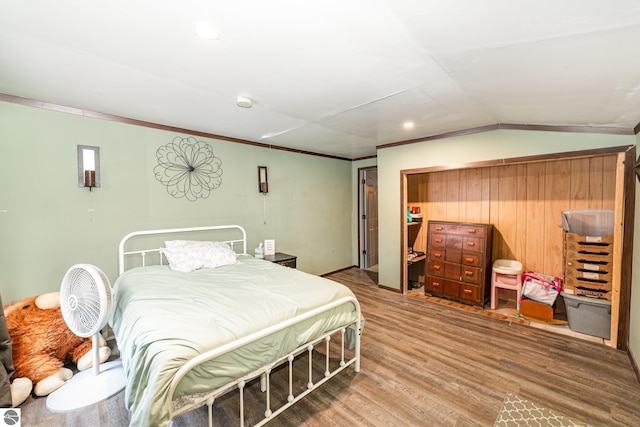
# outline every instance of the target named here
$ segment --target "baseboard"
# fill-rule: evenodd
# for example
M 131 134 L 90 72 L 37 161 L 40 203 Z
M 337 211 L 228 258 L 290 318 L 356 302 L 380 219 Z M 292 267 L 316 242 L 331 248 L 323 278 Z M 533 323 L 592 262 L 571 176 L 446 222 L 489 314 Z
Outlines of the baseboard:
M 354 265 L 352 265 L 338 270 L 326 273 L 320 275 L 320 277 L 324 277 L 333 274 L 348 270 L 354 268 L 359 268 L 358 266 Z
M 639 383 L 640 383 L 640 371 L 638 367 L 638 365 L 628 345 L 627 346 L 627 354 L 631 363 L 633 369 L 636 375 L 636 377 Z
M 399 289 L 390 287 L 384 285 L 378 284 L 378 287 L 382 289 L 398 293 L 402 293 L 403 292 Z

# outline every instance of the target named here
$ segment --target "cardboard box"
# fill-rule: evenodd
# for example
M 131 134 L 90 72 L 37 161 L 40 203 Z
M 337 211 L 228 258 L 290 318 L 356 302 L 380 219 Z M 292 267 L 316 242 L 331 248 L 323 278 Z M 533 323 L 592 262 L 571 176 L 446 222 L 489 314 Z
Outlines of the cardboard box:
M 531 300 L 527 299 L 523 299 L 520 305 L 520 313 L 523 317 L 539 320 L 545 322 L 552 322 L 554 319 L 555 307 L 555 303 L 552 307 L 546 304 Z

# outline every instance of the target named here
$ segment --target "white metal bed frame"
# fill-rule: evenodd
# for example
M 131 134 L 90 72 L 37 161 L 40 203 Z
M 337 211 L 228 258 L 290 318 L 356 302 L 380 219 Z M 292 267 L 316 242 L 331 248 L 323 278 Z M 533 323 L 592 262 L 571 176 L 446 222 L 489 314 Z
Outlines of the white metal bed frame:
M 357 311 L 356 321 L 349 325 L 327 332 L 312 342 L 306 343 L 280 358 L 255 371 L 208 392 L 173 399 L 170 410 L 170 425 L 175 417 L 197 408 L 206 404 L 208 408 L 209 427 L 213 426 L 213 404 L 218 397 L 238 387 L 240 403 L 240 426 L 244 427 L 244 390 L 246 383 L 260 376 L 261 391 L 265 392 L 265 407 L 264 418 L 254 426 L 260 426 L 268 422 L 350 365 L 354 365 L 354 372 L 360 372 L 360 355 L 361 313 L 359 304 L 355 297 L 347 297 L 277 324 L 220 347 L 201 354 L 188 361 L 177 372 L 172 380 L 168 394 L 172 397 L 181 380 L 193 369 L 203 363 L 216 358 L 315 316 L 345 304 L 353 304 Z M 240 225 L 225 225 L 184 228 L 149 230 L 132 232 L 123 237 L 119 245 L 119 275 L 125 271 L 125 256 L 141 256 L 143 266 L 147 265 L 145 256 L 150 253 L 157 253 L 160 265 L 164 263 L 161 248 L 156 248 L 131 251 L 125 251 L 126 244 L 135 237 L 149 235 L 201 232 L 220 230 L 235 230 L 242 234 L 242 238 L 225 240 L 237 253 L 235 246 L 241 244 L 242 249 L 241 254 L 246 254 L 246 231 Z M 286 403 L 273 411 L 271 407 L 270 380 L 271 369 L 288 362 L 289 392 Z M 306 389 L 296 395 L 293 394 L 293 358 L 308 351 L 308 380 Z M 326 349 L 324 378 L 314 383 L 312 375 L 313 355 L 314 346 L 324 341 Z M 330 369 L 330 343 L 333 336 L 340 334 L 340 359 L 338 368 Z M 346 328 L 353 329 L 355 340 L 353 356 L 345 360 Z
M 222 226 L 208 226 L 184 228 L 164 229 L 136 231 L 128 234 L 121 239 L 119 246 L 119 275 L 125 271 L 125 256 L 138 255 L 142 258 L 142 266 L 146 266 L 146 255 L 150 253 L 156 253 L 159 257 L 160 264 L 163 264 L 163 258 L 161 248 L 159 247 L 148 249 L 132 251 L 125 251 L 125 245 L 132 239 L 136 237 L 152 235 L 181 233 L 202 232 L 220 230 L 235 230 L 241 233 L 242 238 L 227 240 L 222 242 L 229 244 L 234 251 L 238 252 L 235 246 L 240 243 L 242 244 L 242 250 L 239 254 L 247 254 L 246 249 L 246 232 L 243 227 L 236 225 L 226 225 Z

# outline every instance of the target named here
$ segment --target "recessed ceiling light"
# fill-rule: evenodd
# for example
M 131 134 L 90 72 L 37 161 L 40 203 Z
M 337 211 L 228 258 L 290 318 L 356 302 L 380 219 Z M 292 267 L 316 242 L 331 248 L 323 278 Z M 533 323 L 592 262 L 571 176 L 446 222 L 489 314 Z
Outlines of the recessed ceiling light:
M 410 121 L 406 121 L 408 122 L 404 122 L 403 125 L 404 128 L 409 129 L 414 127 L 414 122 Z
M 197 35 L 201 38 L 208 40 L 219 40 L 219 34 L 215 27 L 211 24 L 202 22 L 200 23 L 196 23 L 194 27 L 194 31 L 196 35 Z

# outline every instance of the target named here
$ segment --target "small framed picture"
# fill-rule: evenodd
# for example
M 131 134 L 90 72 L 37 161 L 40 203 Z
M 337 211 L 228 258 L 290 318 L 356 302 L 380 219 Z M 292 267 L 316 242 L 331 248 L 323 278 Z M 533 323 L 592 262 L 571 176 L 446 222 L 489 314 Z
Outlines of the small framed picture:
M 276 251 L 275 250 L 275 240 L 273 239 L 266 239 L 264 242 L 264 255 L 275 255 Z

